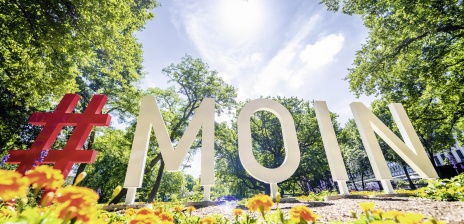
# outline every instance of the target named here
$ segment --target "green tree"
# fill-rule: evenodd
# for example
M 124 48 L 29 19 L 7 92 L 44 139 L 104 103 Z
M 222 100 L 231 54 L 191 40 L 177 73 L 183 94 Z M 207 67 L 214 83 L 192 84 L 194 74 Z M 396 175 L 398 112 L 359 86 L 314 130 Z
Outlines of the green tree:
M 231 109 L 235 104 L 236 91 L 233 87 L 227 84 L 219 77 L 217 72 L 209 69 L 209 66 L 200 59 L 195 59 L 188 55 L 182 58 L 180 64 L 173 64 L 162 70 L 162 73 L 168 77 L 170 83 L 176 84 L 167 91 L 162 91 L 159 89 L 152 90 L 157 99 L 161 112 L 166 123 L 171 141 L 175 144 L 180 140 L 186 127 L 204 98 L 214 98 L 216 103 L 216 112 L 219 113 L 225 109 Z M 164 162 L 159 151 L 156 156 L 148 164 L 146 173 L 151 173 L 154 166 L 158 163 L 160 164 L 157 173 L 155 181 L 148 197 L 149 203 L 155 199 L 159 189 L 164 170 Z M 191 148 L 195 149 L 201 147 L 200 137 Z
M 66 93 L 73 92 L 83 93 L 82 85 L 90 87 L 94 92 L 100 93 L 133 89 L 132 82 L 140 78 L 141 58 L 141 46 L 134 37 L 134 32 L 143 28 L 145 21 L 154 17 L 149 10 L 155 7 L 156 1 L 119 1 L 105 2 L 83 1 L 4 1 L 0 6 L 0 34 L 0 46 L 0 105 L 0 128 L 1 132 L 0 147 L 4 149 L 10 149 L 14 147 L 23 148 L 37 135 L 30 130 L 36 130 L 27 124 L 27 119 L 31 112 L 49 110 L 54 103 Z M 92 88 L 103 84 L 104 88 Z
M 342 4 L 342 12 L 349 14 L 357 14 L 361 16 L 366 27 L 370 30 L 368 39 L 361 49 L 357 52 L 353 67 L 349 69 L 349 74 L 346 78 L 350 83 L 350 87 L 357 95 L 366 94 L 373 94 L 378 95 L 389 102 L 395 102 L 403 104 L 433 164 L 433 153 L 449 148 L 454 142 L 453 135 L 462 136 L 464 108 L 464 77 L 463 72 L 464 64 L 464 6 L 462 1 L 453 0 L 437 1 L 426 0 L 417 2 L 379 0 L 381 1 L 323 0 L 330 10 L 338 10 Z
M 294 97 L 287 98 L 281 97 L 271 98 L 278 102 L 288 109 L 294 120 L 298 138 L 301 157 L 300 166 L 290 178 L 279 184 L 282 193 L 289 192 L 294 192 L 297 185 L 300 192 L 308 193 L 310 189 L 310 185 L 316 187 L 323 181 L 329 183 L 331 178 L 325 153 L 314 110 L 310 102 Z M 221 178 L 222 182 L 229 183 L 230 192 L 241 197 L 246 197 L 256 193 L 264 191 L 270 193 L 269 184 L 258 181 L 249 175 L 242 166 L 238 156 L 237 133 L 236 135 L 237 126 L 236 122 L 232 122 L 232 127 L 230 128 L 225 124 L 218 125 L 216 133 L 216 162 L 217 177 Z M 257 111 L 250 119 L 250 123 L 252 136 L 253 153 L 257 161 L 264 166 L 268 168 L 277 168 L 282 164 L 285 158 L 285 151 L 280 122 L 276 116 L 269 112 L 265 111 Z M 336 119 L 333 113 L 331 118 Z
M 238 152 L 238 143 L 237 126 L 236 121 L 233 121 L 231 128 L 224 122 L 216 125 L 215 130 L 215 148 L 216 152 L 215 159 L 215 173 L 217 180 L 227 186 L 230 194 L 240 197 L 249 197 L 259 192 L 265 191 L 264 183 L 258 181 L 249 175 L 241 164 Z
M 372 112 L 391 130 L 399 137 L 401 138 L 401 136 L 395 122 L 394 123 L 392 115 L 388 107 L 388 103 L 384 100 L 376 100 L 371 104 L 372 108 Z M 409 174 L 408 167 L 406 163 L 397 153 L 392 150 L 390 146 L 385 143 L 382 139 L 378 137 L 381 148 L 386 160 L 390 162 L 398 163 L 402 167 L 407 179 L 411 189 L 416 189 L 415 185 L 412 181 Z
M 100 197 L 99 202 L 102 203 L 108 202 L 112 195 L 113 190 L 116 186 L 124 184 L 123 183 L 130 153 L 130 149 L 132 142 L 131 135 L 122 130 L 117 130 L 110 128 L 102 128 L 101 135 L 95 138 L 94 147 L 98 150 L 98 154 L 95 163 L 88 165 L 87 172 L 87 176 L 82 183 L 82 185 L 93 189 L 100 192 Z
M 356 185 L 356 181 L 359 177 L 361 180 L 361 185 L 364 191 L 365 187 L 365 183 L 364 181 L 366 176 L 373 173 L 371 168 L 370 163 L 363 144 L 355 122 L 352 118 L 345 125 L 345 127 L 339 132 L 338 139 L 344 162 L 350 179 L 353 184 L 355 189 L 358 190 Z

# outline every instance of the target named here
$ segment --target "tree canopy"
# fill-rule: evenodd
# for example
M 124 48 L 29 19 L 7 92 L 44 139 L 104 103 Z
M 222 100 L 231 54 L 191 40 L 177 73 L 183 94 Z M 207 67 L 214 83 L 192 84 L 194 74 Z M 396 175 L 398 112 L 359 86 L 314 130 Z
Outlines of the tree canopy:
M 141 75 L 142 49 L 134 36 L 134 32 L 143 28 L 145 22 L 154 16 L 149 10 L 156 6 L 155 0 L 141 1 L 137 0 L 131 1 L 70 1 L 66 0 L 58 1 L 6 1 L 0 4 L 0 47 L 0 102 L 3 111 L 0 116 L 1 148 L 10 142 L 9 147 L 17 147 L 22 143 L 30 142 L 31 137 L 27 135 L 30 131 L 27 125 L 27 117 L 34 111 L 49 110 L 52 105 L 66 93 L 78 92 L 82 94 L 86 91 L 81 86 L 88 86 L 92 93 L 126 92 L 134 90 L 134 83 L 138 81 Z
M 307 193 L 313 188 L 317 188 L 322 183 L 330 183 L 331 178 L 326 155 L 324 150 L 320 133 L 316 119 L 315 112 L 310 102 L 294 97 L 277 97 L 273 98 L 269 98 L 281 104 L 288 109 L 294 119 L 301 157 L 300 165 L 294 174 L 287 180 L 279 184 L 280 191 L 283 193 Z M 242 197 L 246 197 L 258 192 L 270 192 L 269 184 L 258 181 L 248 174 L 241 163 L 238 154 L 238 148 L 237 123 L 235 117 L 230 128 L 224 122 L 216 127 L 216 168 L 218 177 L 222 179 L 228 186 L 232 194 Z M 280 121 L 274 114 L 266 111 L 256 111 L 250 119 L 250 123 L 253 153 L 257 161 L 266 168 L 277 168 L 282 164 L 285 158 L 285 151 Z M 333 113 L 332 117 L 335 121 L 335 116 Z
M 168 127 L 169 136 L 173 144 L 177 144 L 183 134 L 186 127 L 204 98 L 214 98 L 216 103 L 216 112 L 220 113 L 223 109 L 231 109 L 235 104 L 236 92 L 235 88 L 225 82 L 218 76 L 218 72 L 210 69 L 208 65 L 200 59 L 196 59 L 186 54 L 178 64 L 172 64 L 161 71 L 169 78 L 169 82 L 175 84 L 167 90 L 155 89 L 150 90 L 156 97 L 162 114 Z M 159 151 L 157 151 L 157 156 L 148 163 L 147 169 L 150 170 L 159 162 L 160 166 L 157 173 L 155 182 L 148 197 L 148 201 L 152 201 L 156 198 L 163 174 L 164 168 L 164 162 Z M 194 149 L 201 147 L 201 142 L 199 137 L 192 147 Z
M 454 143 L 453 136 L 462 137 L 464 109 L 464 6 L 462 1 L 455 0 L 435 1 L 426 0 L 420 1 L 395 1 L 381 0 L 377 1 L 329 0 L 323 0 L 329 9 L 335 11 L 341 10 L 344 14 L 360 14 L 365 26 L 369 29 L 369 36 L 356 55 L 355 60 L 346 78 L 350 83 L 351 90 L 357 94 L 377 95 L 387 102 L 395 102 L 403 104 L 423 144 L 430 156 L 434 153 L 450 147 Z

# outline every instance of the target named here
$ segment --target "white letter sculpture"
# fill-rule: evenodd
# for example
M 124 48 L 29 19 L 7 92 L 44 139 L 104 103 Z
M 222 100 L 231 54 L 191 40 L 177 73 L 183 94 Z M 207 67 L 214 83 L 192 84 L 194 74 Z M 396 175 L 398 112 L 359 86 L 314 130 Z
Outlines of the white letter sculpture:
M 341 195 L 349 195 L 349 193 L 346 182 L 349 180 L 341 153 L 339 145 L 337 141 L 335 133 L 329 111 L 327 105 L 325 101 L 315 101 L 314 106 L 318 123 L 322 138 L 324 147 L 326 153 L 329 166 L 333 180 L 338 182 L 338 187 Z
M 270 184 L 271 192 L 271 197 L 275 198 L 277 191 L 277 183 L 281 182 L 287 179 L 295 172 L 299 165 L 300 159 L 300 152 L 293 118 L 287 109 L 279 103 L 269 99 L 259 99 L 248 102 L 241 110 L 238 119 L 238 131 L 239 153 L 239 157 L 242 164 L 245 169 L 250 175 L 259 180 Z M 281 124 L 285 151 L 286 155 L 284 161 L 280 167 L 273 169 L 267 168 L 258 163 L 253 154 L 252 149 L 252 143 L 250 121 L 251 116 L 256 112 L 261 110 L 269 111 L 274 114 L 279 120 Z
M 357 126 L 375 175 L 382 183 L 386 194 L 390 194 L 394 193 L 390 180 L 392 179 L 391 173 L 378 143 L 375 132 L 415 171 L 423 178 L 439 178 L 421 143 L 402 105 L 398 103 L 390 104 L 389 108 L 404 140 L 404 142 L 400 139 L 367 108 L 361 102 L 354 102 L 350 104 Z
M 133 204 L 135 199 L 136 188 L 142 187 L 143 173 L 145 166 L 151 128 L 153 127 L 167 171 L 177 171 L 188 152 L 200 129 L 202 128 L 201 177 L 201 185 L 204 186 L 204 195 L 205 201 L 210 201 L 210 188 L 214 183 L 214 99 L 209 98 L 205 98 L 200 105 L 185 132 L 181 138 L 175 150 L 174 149 L 159 108 L 154 96 L 146 96 L 142 98 L 140 110 L 132 146 L 131 153 L 125 178 L 124 187 L 128 189 L 126 199 L 126 204 Z

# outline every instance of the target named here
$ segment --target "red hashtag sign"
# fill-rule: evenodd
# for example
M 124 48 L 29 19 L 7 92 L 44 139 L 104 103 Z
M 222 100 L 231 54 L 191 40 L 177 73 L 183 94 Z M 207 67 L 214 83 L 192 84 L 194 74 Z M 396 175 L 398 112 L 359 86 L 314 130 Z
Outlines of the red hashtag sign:
M 29 150 L 12 150 L 9 152 L 10 156 L 7 163 L 19 163 L 17 171 L 24 174 L 27 170 L 31 168 L 36 161 L 41 155 L 42 150 L 46 149 L 50 149 L 60 132 L 64 126 L 75 126 L 74 130 L 63 150 L 50 150 L 47 156 L 43 159 L 43 163 L 54 163 L 54 168 L 61 170 L 66 179 L 74 163 L 92 163 L 95 161 L 97 152 L 93 150 L 81 150 L 94 125 L 95 126 L 108 126 L 112 117 L 107 114 L 101 114 L 102 109 L 107 100 L 106 95 L 94 95 L 83 114 L 76 114 L 72 113 L 80 98 L 78 94 L 66 94 L 60 102 L 54 112 L 37 112 L 32 114 L 28 123 L 35 125 L 45 125 Z

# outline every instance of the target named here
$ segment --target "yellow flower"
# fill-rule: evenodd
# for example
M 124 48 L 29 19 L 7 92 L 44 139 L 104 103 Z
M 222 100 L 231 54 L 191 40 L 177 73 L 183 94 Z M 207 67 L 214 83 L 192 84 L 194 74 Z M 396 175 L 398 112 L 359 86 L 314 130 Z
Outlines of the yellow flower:
M 276 203 L 280 203 L 281 198 L 281 194 L 279 193 L 277 193 L 276 196 Z
M 15 210 L 14 207 L 7 206 L 3 206 L 5 207 L 0 208 L 0 218 L 16 217 L 16 215 L 17 215 Z
M 423 215 L 419 213 L 414 213 L 408 212 L 403 216 L 401 216 L 397 217 L 397 218 L 400 223 L 407 224 L 417 224 L 421 223 L 422 218 L 423 220 Z
M 374 206 L 375 208 L 375 203 L 371 202 L 363 202 L 365 203 L 360 203 L 359 205 L 364 212 L 367 213 L 367 211 L 369 211 L 373 210 Z
M 397 219 L 398 216 L 404 216 L 404 213 L 397 210 L 392 210 L 388 211 L 383 214 L 383 218 L 388 219 Z
M 203 219 L 201 219 L 199 223 L 202 224 L 213 224 L 217 223 L 217 221 L 214 217 L 210 216 L 208 216 L 204 217 Z
M 173 210 L 175 211 L 173 212 L 180 213 L 181 213 L 183 209 L 183 208 L 179 206 L 175 206 Z
M 261 212 L 263 215 L 265 211 L 270 211 L 270 210 L 274 203 L 273 202 L 270 196 L 261 194 L 257 194 L 259 195 L 256 195 L 247 201 L 246 206 L 248 208 L 252 211 L 257 212 Z
M 83 172 L 79 173 L 75 180 L 73 185 L 75 185 L 75 186 L 79 184 L 87 175 L 87 174 L 86 172 Z
M 373 224 L 396 224 L 396 222 L 392 220 L 387 220 L 383 221 L 379 220 L 375 220 L 368 223 Z
M 156 217 L 153 213 L 151 214 L 138 214 L 128 223 L 133 224 L 147 224 L 158 223 L 160 221 L 157 216 Z
M 112 196 L 113 199 L 115 197 L 121 192 L 122 188 L 122 187 L 118 185 L 113 191 Z
M 126 208 L 125 215 L 129 216 L 133 216 L 138 212 L 136 210 L 132 208 L 128 208 L 127 210 Z
M 384 213 L 382 210 L 378 209 L 375 209 L 371 210 L 373 216 L 378 217 L 382 217 Z
M 24 177 L 18 172 L 10 170 L 0 170 L 0 198 L 4 201 L 8 201 L 13 199 L 17 197 L 26 197 L 27 195 L 28 190 L 29 186 L 29 179 Z
M 446 224 L 446 223 L 445 221 L 437 220 L 432 217 L 430 217 L 430 218 L 422 223 L 423 224 Z
M 121 192 L 122 188 L 122 187 L 118 185 L 113 191 L 111 198 L 108 200 L 108 204 Z
M 190 207 L 186 207 L 188 208 L 186 209 L 189 214 L 191 215 L 191 213 L 195 210 L 196 210 L 194 206 L 188 206 Z
M 47 190 L 54 190 L 62 186 L 64 182 L 64 177 L 60 170 L 55 169 L 49 166 L 43 165 L 39 166 L 38 166 L 33 169 L 26 172 L 26 176 L 30 181 L 33 187 L 33 188 L 38 189 L 43 188 Z
M 83 187 L 73 186 L 66 186 L 68 187 L 57 189 L 55 199 L 60 205 L 58 206 L 59 218 L 65 218 L 68 212 L 73 210 L 70 208 L 74 207 L 76 209 L 70 214 L 70 219 L 77 217 L 78 220 L 85 222 L 89 222 L 93 218 L 97 211 L 95 206 L 99 197 L 97 193 L 91 189 Z
M 305 206 L 301 206 L 297 205 L 292 208 L 289 213 L 290 217 L 290 219 L 298 223 L 302 220 L 301 219 L 305 220 L 306 222 L 310 222 L 310 221 L 314 223 L 319 217 L 313 213 L 313 211 L 309 209 L 309 208 Z
M 240 209 L 233 209 L 232 212 L 235 217 L 241 216 L 243 213 L 244 212 Z

